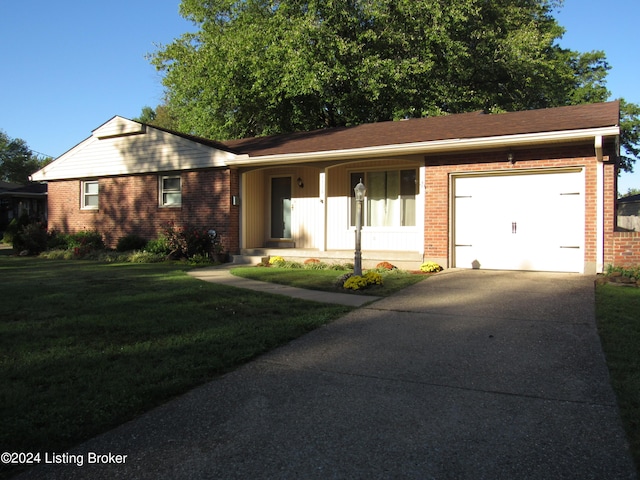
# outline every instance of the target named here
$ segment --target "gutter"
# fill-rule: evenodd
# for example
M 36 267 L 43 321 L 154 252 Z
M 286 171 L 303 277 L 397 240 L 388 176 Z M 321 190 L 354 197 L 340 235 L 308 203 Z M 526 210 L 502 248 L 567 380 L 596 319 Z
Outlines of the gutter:
M 391 156 L 448 152 L 505 147 L 525 146 L 573 141 L 598 139 L 602 142 L 603 137 L 620 135 L 620 128 L 616 126 L 586 129 L 501 136 L 484 137 L 468 139 L 453 139 L 419 142 L 347 149 L 273 155 L 252 156 L 240 155 L 235 158 L 226 160 L 226 164 L 230 167 L 255 166 L 257 162 L 262 166 L 300 163 L 347 159 L 367 159 Z

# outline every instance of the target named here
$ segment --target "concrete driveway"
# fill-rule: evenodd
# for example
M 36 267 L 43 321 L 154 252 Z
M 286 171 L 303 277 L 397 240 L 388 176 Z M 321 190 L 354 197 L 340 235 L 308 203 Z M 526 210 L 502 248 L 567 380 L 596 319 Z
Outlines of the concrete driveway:
M 481 271 L 451 271 L 432 277 L 393 296 L 368 305 L 166 405 L 85 444 L 72 453 L 88 458 L 88 452 L 128 455 L 124 464 L 47 466 L 30 472 L 22 478 L 266 479 L 636 479 L 595 325 L 593 277 L 579 275 Z

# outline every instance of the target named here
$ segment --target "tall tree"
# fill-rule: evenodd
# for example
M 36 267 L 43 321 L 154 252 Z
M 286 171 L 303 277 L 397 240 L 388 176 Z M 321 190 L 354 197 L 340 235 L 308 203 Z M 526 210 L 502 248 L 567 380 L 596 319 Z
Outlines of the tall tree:
M 5 132 L 0 130 L 0 180 L 17 183 L 24 184 L 29 182 L 29 176 L 50 161 L 52 160 L 48 158 L 40 158 L 31 151 L 24 140 L 10 138 Z
M 640 157 L 640 106 L 620 99 L 621 109 L 621 119 L 620 124 L 621 130 L 620 143 L 623 148 L 623 153 L 620 158 L 620 168 L 625 171 L 629 172 L 633 172 L 633 166 L 636 159 Z
M 182 0 L 180 13 L 198 27 L 198 32 L 186 34 L 151 55 L 152 63 L 163 72 L 167 106 L 179 130 L 221 140 L 225 139 L 356 124 L 386 120 L 480 110 L 496 112 L 529 109 L 605 100 L 609 96 L 605 83 L 608 65 L 602 52 L 580 53 L 560 48 L 557 43 L 564 31 L 551 14 L 563 0 L 337 0 Z
M 178 127 L 176 120 L 172 115 L 169 109 L 166 105 L 159 105 L 154 109 L 148 106 L 143 107 L 140 117 L 134 118 L 135 121 L 171 130 L 176 130 Z

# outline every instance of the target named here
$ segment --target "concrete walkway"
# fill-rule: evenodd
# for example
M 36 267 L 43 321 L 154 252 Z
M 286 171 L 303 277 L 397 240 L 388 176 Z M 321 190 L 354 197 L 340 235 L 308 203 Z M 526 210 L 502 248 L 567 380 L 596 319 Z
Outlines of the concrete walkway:
M 458 271 L 433 277 L 353 312 L 173 401 L 78 447 L 73 451 L 85 464 L 45 465 L 20 477 L 27 479 L 487 479 L 636 479 L 595 325 L 593 277 L 577 275 L 478 271 Z M 125 463 L 87 464 L 90 453 L 127 455 Z
M 191 270 L 187 273 L 193 277 L 204 281 L 269 293 L 326 303 L 330 303 L 358 307 L 380 299 L 380 297 L 354 294 L 330 292 L 324 292 L 297 288 L 278 284 L 247 279 L 235 276 L 231 274 L 230 269 L 238 265 L 223 265 L 225 266 L 208 267 Z

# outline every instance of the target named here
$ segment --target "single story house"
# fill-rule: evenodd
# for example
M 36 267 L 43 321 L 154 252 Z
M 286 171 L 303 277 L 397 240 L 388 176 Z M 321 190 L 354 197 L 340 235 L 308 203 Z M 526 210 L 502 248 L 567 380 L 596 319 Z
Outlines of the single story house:
M 612 102 L 498 114 L 468 113 L 218 142 L 158 128 L 116 116 L 92 132 L 91 136 L 33 175 L 32 180 L 49 182 L 49 228 L 67 232 L 97 228 L 111 246 L 129 232 L 153 239 L 166 221 L 214 229 L 221 234 L 225 248 L 239 261 L 245 256 L 281 255 L 285 258 L 353 259 L 355 220 L 354 186 L 362 180 L 367 190 L 363 206 L 362 253 L 364 267 L 383 261 L 416 268 L 424 261 L 435 261 L 444 267 L 601 273 L 605 265 L 622 261 L 640 263 L 639 238 L 629 236 L 620 247 L 615 225 L 617 163 L 619 147 L 619 102 Z
M 3 232 L 12 220 L 27 214 L 31 218 L 40 221 L 47 221 L 47 185 L 39 183 L 22 184 L 0 181 L 0 232 Z

